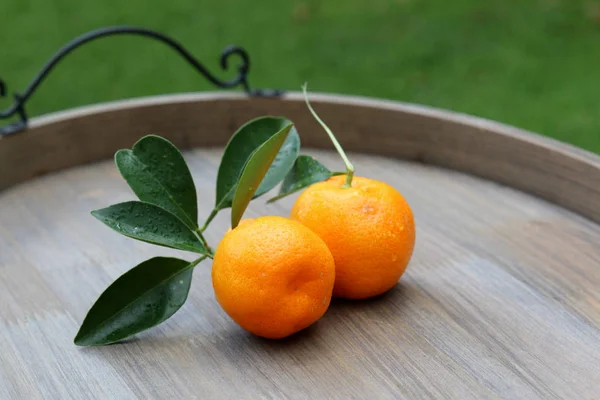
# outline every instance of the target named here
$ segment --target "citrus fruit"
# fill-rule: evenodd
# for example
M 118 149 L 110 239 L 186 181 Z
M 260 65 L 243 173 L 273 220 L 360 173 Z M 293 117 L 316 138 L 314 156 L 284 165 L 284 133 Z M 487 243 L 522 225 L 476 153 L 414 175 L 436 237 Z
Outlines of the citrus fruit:
M 291 211 L 291 218 L 300 222 L 309 228 L 325 241 L 335 260 L 336 275 L 333 296 L 350 299 L 364 299 L 384 293 L 396 284 L 405 270 L 412 256 L 415 240 L 415 230 L 413 214 L 409 205 L 398 191 L 386 183 L 362 177 L 354 177 L 350 187 L 343 187 L 346 176 L 335 176 L 325 181 L 310 185 L 296 200 Z
M 311 325 L 323 316 L 330 304 L 335 275 L 335 270 L 333 257 L 323 240 L 302 224 L 284 217 L 267 216 L 242 221 L 235 229 L 228 231 L 216 249 L 212 269 L 212 281 L 217 301 L 228 315 L 245 330 L 262 337 L 275 339 L 286 337 Z

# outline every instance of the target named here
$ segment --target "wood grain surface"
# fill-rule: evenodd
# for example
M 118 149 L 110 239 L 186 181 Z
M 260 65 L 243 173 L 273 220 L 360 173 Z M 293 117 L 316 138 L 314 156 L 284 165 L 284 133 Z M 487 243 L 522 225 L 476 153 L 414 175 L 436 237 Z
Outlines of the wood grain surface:
M 600 227 L 591 221 L 555 205 L 501 185 L 437 167 L 363 154 L 350 154 L 359 174 L 387 181 L 401 191 L 414 209 L 417 231 L 415 255 L 400 283 L 386 295 L 367 301 L 334 301 L 323 319 L 310 328 L 290 338 L 278 341 L 264 340 L 244 332 L 228 318 L 215 301 L 210 280 L 210 261 L 196 268 L 188 302 L 173 318 L 125 343 L 97 348 L 78 348 L 71 342 L 89 307 L 106 286 L 132 266 L 153 255 L 183 254 L 121 237 L 89 216 L 89 210 L 134 198 L 111 161 L 85 165 L 35 179 L 0 192 L 0 399 L 257 399 L 261 398 L 284 399 L 600 399 Z M 200 214 L 206 216 L 214 203 L 214 183 L 221 149 L 195 149 L 185 153 L 197 185 Z M 134 132 L 122 141 L 108 133 L 113 141 L 57 150 L 40 135 L 39 146 L 48 146 L 48 160 L 32 160 L 36 166 L 46 165 L 59 154 L 66 158 L 53 163 L 80 163 L 77 152 L 105 156 L 109 147 L 132 145 Z M 269 206 L 262 198 L 253 202 L 245 216 L 287 215 L 295 196 Z M 209 230 L 206 238 L 215 245 L 227 228 L 228 212 L 221 213 Z M 310 151 L 331 167 L 341 168 L 337 157 L 328 152 Z

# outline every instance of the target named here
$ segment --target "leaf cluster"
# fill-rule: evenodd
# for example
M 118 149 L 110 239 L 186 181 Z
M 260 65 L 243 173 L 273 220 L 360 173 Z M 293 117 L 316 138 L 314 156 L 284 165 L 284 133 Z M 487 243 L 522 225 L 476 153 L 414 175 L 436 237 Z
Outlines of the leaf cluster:
M 248 121 L 233 134 L 224 150 L 218 171 L 216 186 L 215 207 L 202 224 L 198 223 L 197 193 L 192 175 L 183 156 L 177 147 L 165 138 L 153 135 L 143 137 L 129 149 L 118 150 L 115 155 L 116 166 L 138 199 L 112 205 L 92 212 L 93 216 L 110 228 L 128 237 L 152 244 L 199 254 L 193 262 L 177 258 L 155 257 L 138 264 L 113 282 L 98 298 L 87 314 L 75 338 L 75 344 L 83 346 L 102 345 L 116 342 L 159 324 L 172 316 L 186 301 L 191 284 L 193 268 L 203 260 L 214 255 L 203 234 L 217 213 L 231 207 L 231 227 L 237 226 L 250 202 L 281 184 L 278 194 L 268 201 L 272 202 L 296 192 L 314 183 L 328 179 L 334 174 L 312 157 L 300 154 L 300 138 L 293 123 L 286 118 L 273 116 L 264 116 Z

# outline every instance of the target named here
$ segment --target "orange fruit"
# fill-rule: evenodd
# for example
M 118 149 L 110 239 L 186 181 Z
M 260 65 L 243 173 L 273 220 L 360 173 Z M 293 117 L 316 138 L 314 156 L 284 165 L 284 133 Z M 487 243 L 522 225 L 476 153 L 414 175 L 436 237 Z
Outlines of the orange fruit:
M 227 232 L 215 251 L 212 270 L 212 281 L 217 301 L 228 315 L 239 325 L 246 330 L 259 336 L 276 339 L 286 337 L 311 325 L 323 316 L 330 304 L 335 275 L 335 270 L 333 257 L 323 240 L 302 224 L 284 217 L 268 216 L 242 221 L 236 228 Z
M 291 211 L 291 218 L 300 222 L 312 230 L 325 241 L 335 260 L 336 277 L 333 296 L 350 299 L 363 299 L 379 295 L 391 289 L 398 281 L 404 272 L 412 256 L 415 240 L 415 230 L 413 214 L 409 205 L 398 191 L 386 183 L 362 177 L 354 177 L 350 188 L 342 188 L 346 176 L 337 176 L 310 186 L 298 197 Z

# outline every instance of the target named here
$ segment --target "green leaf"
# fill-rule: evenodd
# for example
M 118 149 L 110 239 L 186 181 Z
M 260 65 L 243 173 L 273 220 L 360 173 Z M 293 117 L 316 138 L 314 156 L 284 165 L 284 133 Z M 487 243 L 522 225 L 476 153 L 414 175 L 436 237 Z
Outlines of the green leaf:
M 291 124 L 283 128 L 258 148 L 250 157 L 241 174 L 233 200 L 231 218 L 231 225 L 234 229 L 238 224 L 249 203 L 252 199 L 277 155 L 293 125 Z
M 232 206 L 239 178 L 251 155 L 262 145 L 280 131 L 291 124 L 291 121 L 281 117 L 265 116 L 249 121 L 236 132 L 229 141 L 224 151 L 218 171 L 216 194 L 216 204 L 215 209 L 219 210 Z M 282 180 L 292 167 L 300 148 L 300 139 L 296 130 L 293 126 L 290 132 L 259 187 L 254 193 L 254 197 L 258 197 L 273 188 Z
M 150 135 L 142 138 L 133 146 L 132 150 L 124 149 L 118 151 L 115 155 L 115 162 L 121 174 L 138 197 L 142 201 L 154 204 L 165 209 L 175 215 L 188 226 L 193 229 L 197 228 L 197 218 L 198 220 L 196 189 L 189 169 L 183 157 L 177 148 L 170 141 L 158 136 Z
M 329 169 L 312 157 L 304 155 L 302 155 L 297 158 L 293 167 L 283 181 L 278 195 L 270 199 L 267 203 L 270 203 L 296 192 L 315 183 L 326 180 L 334 175 Z
M 103 209 L 92 211 L 92 215 L 111 228 L 123 235 L 153 244 L 204 254 L 208 254 L 208 251 L 192 230 L 173 214 L 153 204 L 136 201 L 131 201 L 113 205 Z
M 186 301 L 191 283 L 193 268 L 202 258 L 191 263 L 187 261 L 174 258 L 156 257 L 143 262 L 122 275 L 103 292 L 89 311 L 83 322 L 81 327 L 74 340 L 75 344 L 82 346 L 103 345 L 116 342 L 159 324 L 173 315 Z

